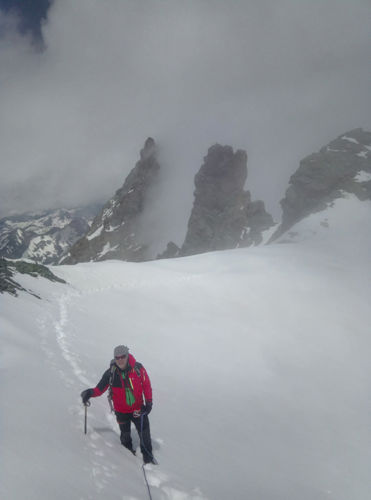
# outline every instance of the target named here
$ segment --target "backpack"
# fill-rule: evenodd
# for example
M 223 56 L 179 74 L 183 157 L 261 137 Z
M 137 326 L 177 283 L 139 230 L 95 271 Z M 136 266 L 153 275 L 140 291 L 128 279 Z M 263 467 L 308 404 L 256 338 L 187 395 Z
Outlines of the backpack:
M 112 388 L 114 376 L 117 369 L 116 365 L 114 360 L 111 360 L 110 367 L 110 374 L 109 383 L 108 394 L 107 396 L 111 412 L 114 412 L 113 404 L 112 399 Z M 133 368 L 138 376 L 141 382 L 142 382 L 141 373 L 140 369 L 144 366 L 142 364 L 136 361 L 134 366 Z

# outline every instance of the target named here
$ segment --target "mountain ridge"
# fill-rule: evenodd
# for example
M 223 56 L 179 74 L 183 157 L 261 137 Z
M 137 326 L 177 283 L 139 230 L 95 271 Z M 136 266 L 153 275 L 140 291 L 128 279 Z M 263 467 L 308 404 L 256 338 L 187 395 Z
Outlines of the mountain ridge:
M 172 258 L 210 251 L 245 247 L 273 243 L 277 241 L 297 241 L 294 226 L 314 213 L 323 212 L 337 200 L 350 193 L 362 201 L 371 200 L 371 134 L 359 127 L 342 134 L 301 161 L 297 170 L 291 175 L 285 196 L 281 201 L 282 219 L 279 224 L 275 223 L 261 200 L 252 201 L 250 191 L 243 190 L 247 175 L 247 152 L 217 143 L 210 147 L 195 177 L 194 201 L 182 246 L 170 241 L 166 249 L 156 256 L 149 253 L 152 239 L 157 238 L 153 225 L 154 221 L 160 228 L 162 221 L 155 221 L 152 216 L 150 236 L 145 234 L 142 223 L 151 211 L 147 203 L 149 193 L 157 185 L 160 168 L 157 145 L 151 137 L 146 140 L 138 161 L 114 196 L 103 206 L 92 222 L 82 215 L 81 209 L 48 211 L 8 217 L 0 220 L 0 256 L 8 258 L 26 258 L 45 264 L 67 263 L 72 264 L 82 261 L 116 259 L 138 262 L 155 259 Z M 323 228 L 327 224 L 325 215 L 319 223 Z

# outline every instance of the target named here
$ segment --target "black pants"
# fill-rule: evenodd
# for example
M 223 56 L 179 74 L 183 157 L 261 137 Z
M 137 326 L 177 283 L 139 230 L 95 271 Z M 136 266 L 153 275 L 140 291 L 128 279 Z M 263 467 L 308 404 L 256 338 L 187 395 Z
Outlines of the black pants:
M 144 462 L 150 462 L 152 458 L 152 447 L 148 415 L 143 415 L 145 416 L 135 418 L 132 413 L 122 413 L 116 412 L 117 421 L 119 425 L 121 433 L 120 438 L 122 445 L 132 451 L 131 422 L 133 422 L 136 428 L 140 438 L 140 446 Z

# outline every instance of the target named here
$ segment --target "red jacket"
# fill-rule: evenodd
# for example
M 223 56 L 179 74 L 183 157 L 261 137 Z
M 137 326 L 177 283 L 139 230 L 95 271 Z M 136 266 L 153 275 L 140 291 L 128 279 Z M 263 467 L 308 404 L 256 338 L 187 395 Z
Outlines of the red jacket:
M 115 367 L 112 383 L 112 400 L 115 412 L 124 413 L 131 413 L 137 410 L 140 410 L 144 402 L 143 396 L 146 403 L 152 402 L 152 390 L 150 380 L 145 369 L 141 364 L 136 362 L 135 357 L 129 354 L 128 364 L 126 369 L 122 371 L 114 362 L 112 363 Z M 103 375 L 100 381 L 93 390 L 93 397 L 101 396 L 108 388 L 111 374 L 111 367 Z M 126 391 L 125 384 L 136 400 L 130 406 L 127 402 Z M 123 374 L 126 377 L 124 382 Z M 140 375 L 136 372 L 138 371 Z

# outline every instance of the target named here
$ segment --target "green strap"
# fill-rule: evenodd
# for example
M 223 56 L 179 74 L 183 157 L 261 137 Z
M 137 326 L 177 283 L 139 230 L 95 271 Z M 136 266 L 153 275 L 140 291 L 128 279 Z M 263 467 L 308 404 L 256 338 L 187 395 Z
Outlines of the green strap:
M 132 406 L 135 402 L 135 398 L 130 388 L 126 388 L 126 401 L 129 406 Z
M 135 398 L 133 393 L 129 385 L 129 383 L 125 376 L 125 374 L 126 373 L 122 372 L 122 377 L 124 381 L 125 392 L 126 396 L 126 401 L 128 405 L 128 406 L 132 406 L 135 402 Z

